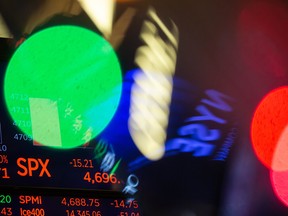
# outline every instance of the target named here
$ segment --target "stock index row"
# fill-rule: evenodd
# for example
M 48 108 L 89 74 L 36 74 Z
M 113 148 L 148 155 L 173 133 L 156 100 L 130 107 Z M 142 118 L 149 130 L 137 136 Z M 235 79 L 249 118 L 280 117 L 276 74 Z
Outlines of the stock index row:
M 58 215 L 69 216 L 103 216 L 107 215 L 112 216 L 139 216 L 141 215 L 138 201 L 134 199 L 126 199 L 106 198 L 102 196 L 101 192 L 96 192 L 92 193 L 90 192 L 88 196 L 83 193 L 77 193 L 73 196 L 70 191 L 69 195 L 65 192 L 60 195 L 52 194 L 49 191 L 48 194 L 38 193 L 31 195 L 31 191 L 23 195 L 23 188 L 20 192 L 14 189 L 6 190 L 4 189 L 0 195 L 0 215 L 4 215 L 11 216 L 9 215 L 30 216 Z

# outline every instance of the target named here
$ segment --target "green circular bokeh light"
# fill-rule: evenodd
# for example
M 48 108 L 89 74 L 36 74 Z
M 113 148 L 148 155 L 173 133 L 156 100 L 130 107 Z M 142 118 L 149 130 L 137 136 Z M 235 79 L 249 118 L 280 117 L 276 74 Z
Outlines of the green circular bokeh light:
M 107 41 L 96 33 L 84 28 L 73 26 L 57 26 L 40 31 L 29 38 L 19 47 L 11 59 L 7 68 L 4 83 L 4 96 L 8 110 L 15 124 L 26 134 L 33 137 L 34 143 L 51 147 L 60 148 L 72 148 L 88 142 L 100 133 L 109 123 L 114 115 L 119 104 L 122 90 L 122 75 L 118 59 L 113 49 Z

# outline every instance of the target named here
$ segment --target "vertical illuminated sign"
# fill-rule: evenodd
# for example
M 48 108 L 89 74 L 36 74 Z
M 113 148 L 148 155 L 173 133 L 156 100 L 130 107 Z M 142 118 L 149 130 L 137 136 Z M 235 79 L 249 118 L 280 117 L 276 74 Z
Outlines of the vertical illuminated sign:
M 172 30 L 169 30 L 160 19 L 153 8 L 150 8 L 148 12 L 149 19 L 146 20 L 143 25 L 140 37 L 145 44 L 136 50 L 135 63 L 139 66 L 139 71 L 134 76 L 134 83 L 131 90 L 131 101 L 129 122 L 129 130 L 132 138 L 137 147 L 143 155 L 151 160 L 157 160 L 163 157 L 165 151 L 166 129 L 168 124 L 168 120 L 173 84 L 172 79 L 175 72 L 177 51 L 178 49 L 178 28 L 172 21 Z M 161 33 L 164 33 L 164 40 L 161 36 Z

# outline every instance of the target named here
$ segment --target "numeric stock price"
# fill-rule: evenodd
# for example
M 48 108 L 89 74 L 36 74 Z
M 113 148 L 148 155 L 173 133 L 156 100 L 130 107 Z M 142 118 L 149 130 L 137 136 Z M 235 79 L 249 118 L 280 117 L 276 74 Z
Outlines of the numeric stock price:
M 66 216 L 101 216 L 101 212 L 100 211 L 96 211 L 82 210 L 66 210 Z
M 65 206 L 76 207 L 74 206 L 78 207 L 82 206 L 83 207 L 99 207 L 101 205 L 99 199 L 91 198 L 76 198 L 72 197 L 68 198 L 64 197 L 61 201 L 61 204 Z
M 116 208 L 130 208 L 137 209 L 139 206 L 137 201 L 135 200 L 128 200 L 126 203 L 125 200 L 114 200 L 114 201 L 110 203 L 110 205 L 115 207 Z
M 120 184 L 121 182 L 117 179 L 116 174 L 113 174 L 109 175 L 108 173 L 104 172 L 96 172 L 95 174 L 91 174 L 88 170 L 88 172 L 86 172 L 83 178 L 83 180 L 87 181 L 92 184 L 98 183 L 99 184 L 103 183 L 106 184 L 110 183 L 113 184 Z

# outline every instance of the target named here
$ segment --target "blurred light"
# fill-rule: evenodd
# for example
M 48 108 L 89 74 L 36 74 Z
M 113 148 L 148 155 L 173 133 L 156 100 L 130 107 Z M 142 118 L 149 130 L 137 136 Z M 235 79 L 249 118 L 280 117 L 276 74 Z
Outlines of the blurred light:
M 118 59 L 113 49 L 108 42 L 96 33 L 84 28 L 73 26 L 57 26 L 40 31 L 29 38 L 18 48 L 10 61 L 5 75 L 4 86 L 4 94 L 7 107 L 10 114 L 15 124 L 26 134 L 33 136 L 35 143 L 51 147 L 64 148 L 70 148 L 84 144 L 88 142 L 101 132 L 109 124 L 117 109 L 120 100 L 122 89 L 122 76 Z
M 132 88 L 131 92 L 131 102 L 130 111 L 129 126 L 129 130 L 134 141 L 141 152 L 146 156 L 151 159 L 155 159 L 164 154 L 165 147 L 164 149 L 161 143 L 164 143 L 166 139 L 166 133 L 165 129 L 168 123 L 169 103 L 169 97 L 171 97 L 171 83 L 170 88 L 165 89 L 163 82 L 167 81 L 156 74 L 154 78 L 147 76 L 140 71 L 134 76 L 135 82 Z
M 277 0 L 266 0 L 264 1 L 251 1 L 241 12 L 239 19 L 238 33 L 239 45 L 242 57 L 251 72 L 251 81 L 255 80 L 255 91 L 261 91 L 262 87 L 267 87 L 277 79 L 282 81 L 287 78 L 288 61 L 287 63 L 288 49 L 288 45 L 287 41 L 288 33 L 288 10 L 287 6 L 283 1 Z M 266 95 L 259 104 L 254 114 L 251 127 L 251 137 L 254 150 L 259 160 L 269 169 L 271 169 L 271 182 L 275 193 L 280 200 L 287 206 L 288 202 L 288 183 L 287 185 L 288 174 L 288 87 L 284 86 L 273 90 Z
M 60 149 L 62 144 L 61 137 L 61 132 L 59 118 L 59 114 L 57 102 L 51 101 L 50 99 L 42 98 L 29 98 L 30 115 L 31 119 L 33 135 L 34 140 L 39 141 L 41 140 L 42 143 L 50 143 L 49 146 L 52 147 L 60 147 Z M 49 121 L 45 117 L 45 116 L 49 116 Z
M 131 95 L 130 116 L 128 122 L 129 131 L 133 140 L 140 151 L 144 156 L 151 160 L 157 160 L 164 156 L 165 151 L 166 131 L 168 124 L 169 113 L 173 83 L 172 81 L 175 70 L 178 45 L 178 29 L 175 24 L 171 22 L 172 26 L 171 31 L 167 28 L 157 15 L 154 9 L 150 8 L 147 13 L 148 19 L 144 21 L 140 36 L 144 43 L 145 44 L 137 49 L 135 57 L 135 62 L 140 68 L 138 72 L 133 75 L 134 83 L 131 89 Z M 164 35 L 164 39 L 160 36 L 161 30 Z
M 274 192 L 278 198 L 284 205 L 288 206 L 288 181 L 287 183 L 288 177 L 288 170 L 286 171 L 272 171 L 274 170 L 270 171 L 270 178 Z
M 28 14 L 28 19 L 25 25 L 24 34 L 31 34 L 35 28 L 42 25 L 48 21 L 55 16 L 59 15 L 60 14 L 66 16 L 70 16 L 68 17 L 79 15 L 82 10 L 78 2 L 77 1 L 65 0 L 46 0 L 44 1 L 39 1 L 38 5 L 35 10 L 34 9 L 32 13 L 24 12 Z M 27 8 L 31 7 L 27 1 Z M 26 4 L 24 2 L 24 0 L 22 4 Z
M 132 8 L 128 8 L 118 19 L 115 23 L 113 27 L 112 33 L 110 39 L 109 37 L 109 41 L 114 48 L 117 49 L 124 39 L 126 34 L 125 34 L 132 21 L 133 18 L 136 14 L 136 10 Z
M 119 3 L 130 3 L 142 1 L 143 0 L 116 0 L 118 4 Z
M 275 154 L 274 154 L 272 167 L 286 167 L 285 171 L 277 171 L 271 170 L 270 173 L 270 178 L 271 182 L 274 192 L 280 201 L 281 200 L 287 207 L 288 205 L 288 170 L 287 166 L 288 156 L 288 125 L 287 125 L 280 136 L 279 140 L 276 147 Z
M 3 19 L 2 15 L 0 13 L 0 38 L 11 38 L 13 37 L 6 24 L 4 20 Z
M 279 170 L 288 170 L 288 123 L 287 121 L 285 128 L 283 128 L 282 133 L 281 133 L 277 142 L 276 145 L 272 161 L 272 168 L 276 168 L 277 171 L 279 167 Z M 288 100 L 288 94 L 285 96 L 287 96 L 286 100 Z M 286 110 L 287 112 L 288 110 L 288 109 Z M 288 113 L 285 114 L 288 115 Z
M 254 114 L 252 122 L 251 133 L 252 143 L 256 154 L 261 162 L 266 166 L 271 169 L 275 171 L 281 171 L 288 170 L 288 128 L 288 87 L 286 86 L 275 89 L 267 94 L 262 100 L 259 104 Z
M 115 4 L 115 0 L 78 0 L 83 8 L 90 18 L 98 28 L 103 34 L 105 38 L 109 38 L 111 34 L 112 30 L 113 17 L 114 13 Z

